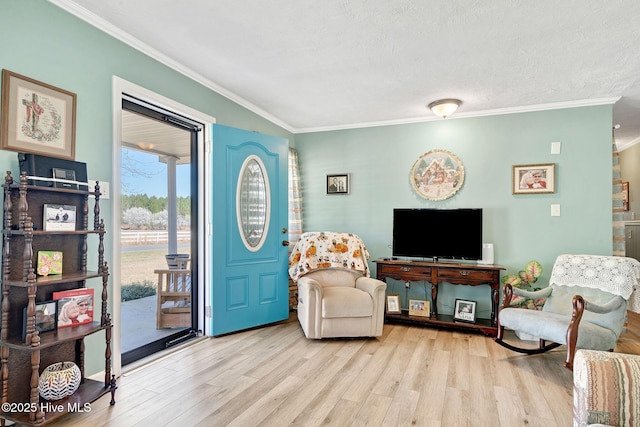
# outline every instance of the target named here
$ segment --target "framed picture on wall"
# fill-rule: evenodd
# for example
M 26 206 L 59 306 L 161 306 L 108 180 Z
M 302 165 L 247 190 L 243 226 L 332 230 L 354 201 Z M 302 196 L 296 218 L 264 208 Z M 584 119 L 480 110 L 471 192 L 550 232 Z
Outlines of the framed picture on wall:
M 512 194 L 518 194 L 555 193 L 555 164 L 530 164 L 528 165 L 514 165 L 512 168 Z
M 76 108 L 76 94 L 4 69 L 2 73 L 2 103 L 1 107 L 2 121 L 2 128 L 0 134 L 0 148 L 25 153 L 31 153 L 73 160 L 75 156 L 75 130 Z
M 349 174 L 335 174 L 331 175 L 326 175 L 326 194 L 349 194 Z
M 629 183 L 630 182 L 626 181 L 622 183 L 622 196 L 623 210 L 625 211 L 629 211 Z

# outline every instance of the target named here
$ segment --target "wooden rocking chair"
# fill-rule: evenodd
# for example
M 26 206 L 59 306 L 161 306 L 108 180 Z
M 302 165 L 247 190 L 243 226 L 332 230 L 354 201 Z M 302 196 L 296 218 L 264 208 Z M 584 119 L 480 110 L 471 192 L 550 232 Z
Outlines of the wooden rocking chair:
M 545 352 L 562 345 L 567 345 L 567 356 L 563 365 L 572 370 L 576 349 L 603 350 L 613 351 L 625 322 L 627 302 L 640 280 L 640 262 L 632 258 L 607 256 L 575 255 L 559 255 L 555 262 L 550 280 L 550 286 L 539 291 L 531 292 L 505 285 L 503 305 L 498 316 L 498 334 L 495 341 L 508 349 L 525 354 L 537 354 Z M 539 348 L 524 348 L 504 342 L 504 327 L 539 338 Z M 509 307 L 513 294 L 533 299 L 546 298 L 542 311 Z

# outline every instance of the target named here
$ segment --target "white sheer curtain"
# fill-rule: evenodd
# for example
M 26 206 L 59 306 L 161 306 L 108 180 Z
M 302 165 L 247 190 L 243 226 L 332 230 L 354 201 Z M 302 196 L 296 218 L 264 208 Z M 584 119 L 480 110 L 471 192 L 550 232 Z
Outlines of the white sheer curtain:
M 302 198 L 300 180 L 297 151 L 289 147 L 288 174 L 289 187 L 288 194 L 289 201 L 288 218 L 289 241 L 290 243 L 289 250 L 291 250 L 302 234 Z

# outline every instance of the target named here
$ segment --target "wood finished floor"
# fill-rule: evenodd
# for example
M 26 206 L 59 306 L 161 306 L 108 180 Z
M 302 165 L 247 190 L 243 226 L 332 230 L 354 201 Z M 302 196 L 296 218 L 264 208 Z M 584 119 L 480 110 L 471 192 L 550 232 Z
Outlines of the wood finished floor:
M 92 404 L 91 413 L 71 414 L 50 425 L 55 426 L 279 426 L 494 426 L 563 427 L 572 425 L 572 372 L 562 367 L 565 354 L 565 346 L 542 355 L 524 356 L 507 350 L 480 334 L 392 324 L 385 325 L 383 336 L 377 339 L 306 340 L 293 314 L 288 322 L 218 338 L 208 338 L 125 375 L 118 380 L 117 404 L 110 408 L 107 395 Z M 640 315 L 630 313 L 628 325 L 616 348 L 619 352 L 640 354 Z

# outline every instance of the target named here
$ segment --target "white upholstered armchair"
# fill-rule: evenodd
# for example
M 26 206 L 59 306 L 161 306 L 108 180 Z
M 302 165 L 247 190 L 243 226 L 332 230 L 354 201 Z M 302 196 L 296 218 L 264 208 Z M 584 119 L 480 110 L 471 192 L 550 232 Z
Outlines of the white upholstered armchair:
M 384 318 L 386 283 L 370 277 L 366 260 L 368 253 L 359 237 L 352 234 L 328 232 L 312 232 L 303 234 L 293 250 L 290 259 L 290 275 L 298 285 L 298 318 L 306 338 L 315 339 L 334 337 L 374 337 L 382 335 Z

